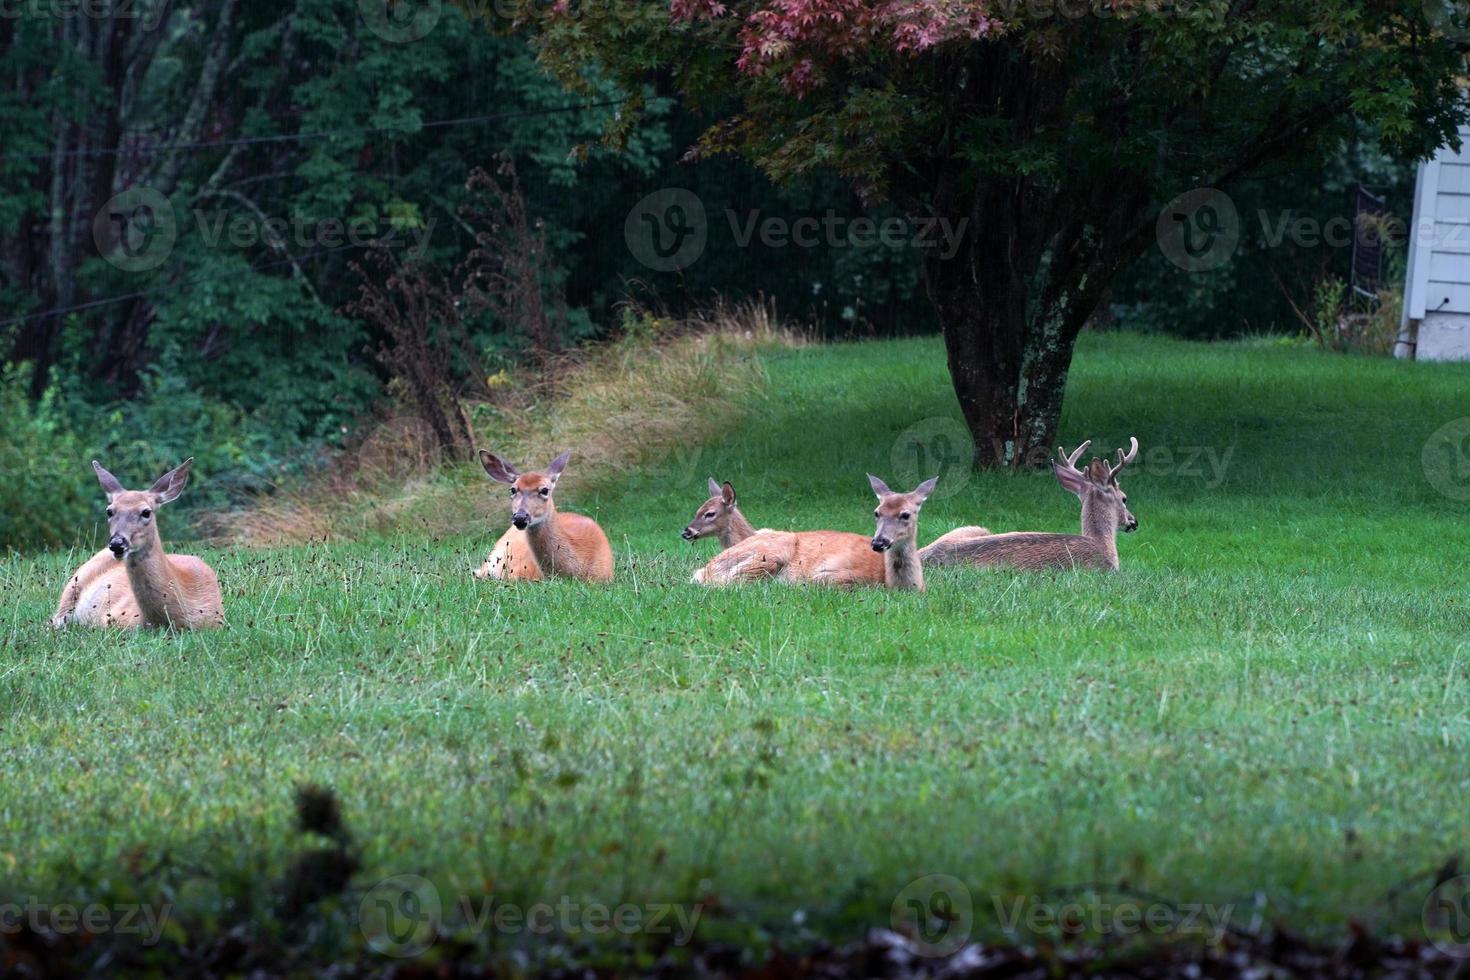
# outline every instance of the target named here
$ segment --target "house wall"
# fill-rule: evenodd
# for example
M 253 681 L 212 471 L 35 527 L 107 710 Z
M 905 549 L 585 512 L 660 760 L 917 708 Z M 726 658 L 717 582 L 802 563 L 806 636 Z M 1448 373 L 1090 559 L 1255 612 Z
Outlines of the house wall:
M 1461 129 L 1462 150 L 1443 149 L 1431 160 L 1420 165 L 1412 221 L 1402 330 L 1395 354 L 1423 359 L 1470 359 L 1470 129 Z

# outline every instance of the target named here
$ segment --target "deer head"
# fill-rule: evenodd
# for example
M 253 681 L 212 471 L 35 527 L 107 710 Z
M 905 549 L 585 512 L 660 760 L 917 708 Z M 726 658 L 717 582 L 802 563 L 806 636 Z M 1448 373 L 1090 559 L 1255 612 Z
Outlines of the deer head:
M 492 480 L 509 486 L 512 505 L 512 524 L 518 529 L 524 530 L 538 527 L 555 513 L 552 495 L 561 474 L 570 458 L 570 451 L 563 452 L 542 472 L 521 474 L 505 460 L 485 450 L 479 450 L 479 458 L 485 470 Z
M 119 561 L 127 556 L 140 557 L 146 556 L 159 541 L 155 513 L 159 507 L 176 499 L 185 488 L 193 456 L 162 476 L 146 491 L 130 491 L 125 489 L 115 477 L 95 460 L 91 462 L 107 497 L 107 516 L 110 535 L 108 547 Z
M 1136 531 L 1139 523 L 1127 506 L 1127 495 L 1118 483 L 1118 474 L 1137 457 L 1138 440 L 1130 436 L 1130 450 L 1125 454 L 1121 448 L 1117 450 L 1116 465 L 1110 465 L 1105 459 L 1095 458 L 1084 471 L 1076 466 L 1077 461 L 1090 445 L 1090 440 L 1083 443 L 1069 456 L 1062 447 L 1058 449 L 1059 460 L 1053 463 L 1053 470 L 1063 488 L 1077 495 L 1082 503 L 1084 533 L 1102 533 L 1110 535 L 1120 527 L 1126 532 Z
M 681 533 L 682 538 L 688 542 L 712 535 L 718 535 L 727 529 L 736 504 L 735 492 L 730 482 L 719 484 L 712 477 L 707 480 L 711 497 L 702 504 L 691 521 Z
M 874 551 L 885 552 L 893 548 L 914 544 L 917 532 L 917 520 L 920 508 L 937 484 L 937 476 L 922 483 L 910 493 L 894 493 L 881 479 L 869 474 L 870 484 L 879 501 L 874 513 L 877 524 L 871 544 Z

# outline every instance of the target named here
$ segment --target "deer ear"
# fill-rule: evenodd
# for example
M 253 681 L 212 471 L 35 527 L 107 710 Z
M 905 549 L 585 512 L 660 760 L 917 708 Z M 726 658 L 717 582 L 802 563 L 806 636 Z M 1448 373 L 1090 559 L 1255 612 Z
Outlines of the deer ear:
M 109 497 L 126 491 L 117 479 L 96 460 L 92 460 L 92 465 L 102 487 Z
M 884 481 L 875 476 L 868 474 L 870 485 L 876 495 L 880 498 L 891 494 L 892 492 Z
M 567 450 L 556 457 L 548 467 L 546 474 L 553 482 L 556 482 L 568 463 L 571 457 L 571 451 Z
M 937 476 L 922 483 L 913 491 L 913 495 L 917 497 L 921 505 L 924 502 L 937 486 L 938 476 Z
M 190 457 L 179 466 L 160 477 L 151 488 L 149 492 L 155 496 L 159 505 L 168 503 L 176 499 L 185 488 L 189 472 L 194 458 Z
M 708 488 L 711 496 L 721 496 L 722 493 L 721 486 L 713 477 L 708 477 Z
M 723 502 L 727 506 L 734 506 L 736 499 L 735 491 L 733 485 L 727 481 L 718 489 Z
M 483 467 L 491 479 L 504 484 L 514 484 L 519 474 L 515 468 L 496 455 L 481 449 L 478 454 Z
M 1053 462 L 1052 467 L 1056 478 L 1064 489 L 1079 496 L 1086 490 L 1087 478 L 1085 474 L 1071 467 Z

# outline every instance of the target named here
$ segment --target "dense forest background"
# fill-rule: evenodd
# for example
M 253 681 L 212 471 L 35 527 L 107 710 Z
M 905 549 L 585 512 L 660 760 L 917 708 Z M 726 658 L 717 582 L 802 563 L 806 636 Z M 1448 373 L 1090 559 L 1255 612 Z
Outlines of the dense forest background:
M 317 467 L 385 413 L 434 411 L 420 388 L 427 374 L 477 391 L 545 351 L 615 334 L 624 303 L 677 313 L 724 298 L 761 297 L 824 337 L 882 336 L 935 330 L 915 249 L 878 244 L 775 248 L 741 240 L 751 216 L 852 218 L 864 213 L 852 191 L 834 179 L 777 188 L 738 159 L 685 159 L 710 118 L 691 113 L 671 90 L 636 93 L 649 107 L 622 153 L 601 147 L 624 93 L 592 78 L 596 98 L 569 94 L 537 68 L 532 51 L 487 9 L 440 8 L 426 34 L 375 17 L 373 4 L 346 0 L 133 2 L 99 17 L 33 3 L 0 20 L 0 372 L 0 491 L 17 504 L 0 512 L 0 547 L 60 543 L 96 505 L 89 458 L 141 482 L 193 454 L 208 477 L 188 498 L 195 507 L 241 499 Z M 1227 189 L 1242 219 L 1242 246 L 1233 260 L 1210 272 L 1183 272 L 1154 249 L 1117 283 L 1097 323 L 1208 340 L 1253 333 L 1300 334 L 1324 286 L 1347 275 L 1349 248 L 1271 238 L 1284 216 L 1349 217 L 1357 182 L 1387 196 L 1390 210 L 1407 221 L 1413 173 L 1365 144 L 1344 146 L 1328 167 L 1285 172 Z M 675 272 L 652 269 L 630 250 L 624 229 L 634 205 L 662 187 L 692 190 L 707 214 L 707 245 L 697 262 Z M 1402 258 L 1389 254 L 1388 281 Z

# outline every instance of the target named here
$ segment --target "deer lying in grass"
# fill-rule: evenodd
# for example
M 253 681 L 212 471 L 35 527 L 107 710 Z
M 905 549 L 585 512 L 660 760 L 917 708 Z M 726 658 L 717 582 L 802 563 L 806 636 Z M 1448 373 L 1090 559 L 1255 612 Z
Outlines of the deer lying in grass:
M 1091 443 L 1086 441 L 1069 456 L 1059 447 L 1060 461 L 1053 463 L 1053 471 L 1064 489 L 1076 494 L 1081 502 L 1081 534 L 1018 532 L 966 537 L 957 531 L 938 539 L 921 552 L 923 562 L 932 565 L 968 564 L 983 567 L 1007 567 L 1025 569 L 1085 568 L 1115 571 L 1119 566 L 1115 537 L 1120 527 L 1126 532 L 1137 530 L 1138 522 L 1127 507 L 1127 496 L 1118 483 L 1118 475 L 1138 454 L 1138 441 L 1132 437 L 1129 452 L 1118 449 L 1116 466 L 1095 457 L 1085 471 L 1077 469 L 1076 462 Z
M 868 477 L 880 504 L 874 514 L 878 525 L 873 539 L 847 532 L 825 531 L 797 532 L 761 531 L 726 549 L 693 575 L 692 582 L 711 585 L 766 579 L 836 585 L 881 584 L 900 589 L 923 589 L 922 569 L 915 544 L 919 509 L 934 487 L 938 478 L 930 479 L 908 494 L 893 493 L 878 477 Z
M 681 533 L 683 539 L 690 542 L 713 535 L 718 539 L 722 548 L 729 548 L 758 533 L 738 509 L 734 488 L 727 480 L 722 486 L 711 477 L 707 480 L 711 497 L 702 504 L 692 520 Z
M 513 510 L 511 531 L 523 533 L 524 545 L 508 531 L 476 577 L 534 580 L 560 576 L 595 582 L 612 582 L 614 568 L 612 551 L 605 533 L 593 519 L 579 514 L 557 511 L 551 496 L 571 454 L 565 451 L 553 461 L 544 473 L 521 474 L 497 455 L 481 450 L 478 457 L 490 479 L 509 486 Z M 501 560 L 492 570 L 498 552 Z
M 51 625 L 61 627 L 72 623 L 89 626 L 196 628 L 212 628 L 223 624 L 222 596 L 215 572 L 198 557 L 165 553 L 155 517 L 158 508 L 176 499 L 184 490 L 193 457 L 159 478 L 148 491 L 129 491 L 94 459 L 92 465 L 107 496 L 108 546 L 81 565 L 64 588 Z

